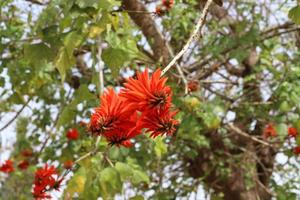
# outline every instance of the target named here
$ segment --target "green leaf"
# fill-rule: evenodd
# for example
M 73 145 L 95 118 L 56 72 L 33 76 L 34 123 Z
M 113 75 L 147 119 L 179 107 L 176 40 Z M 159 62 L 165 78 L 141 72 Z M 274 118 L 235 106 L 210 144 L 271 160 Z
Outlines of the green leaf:
M 24 56 L 26 60 L 36 66 L 43 64 L 46 61 L 50 61 L 55 58 L 55 53 L 46 45 L 43 43 L 38 43 L 36 44 L 28 44 L 24 46 Z
M 65 196 L 70 196 L 72 197 L 75 193 L 79 194 L 83 192 L 86 180 L 86 172 L 85 168 L 81 167 L 75 174 L 68 183 L 67 188 L 65 191 Z
M 74 57 L 70 57 L 66 48 L 65 47 L 61 47 L 61 49 L 59 51 L 58 56 L 55 63 L 56 67 L 58 70 L 61 76 L 61 81 L 63 82 L 65 79 L 67 70 L 71 68 L 75 63 L 75 61 Z
M 290 10 L 288 15 L 291 20 L 297 24 L 300 24 L 300 5 L 299 5 L 295 7 Z
M 133 175 L 133 172 L 131 167 L 125 163 L 117 162 L 115 166 L 116 169 L 119 173 L 121 177 L 121 181 L 122 179 L 123 181 L 127 179 Z
M 116 169 L 111 167 L 107 167 L 109 168 L 105 168 L 102 172 L 101 170 L 99 180 L 101 188 L 101 189 L 103 193 L 102 195 L 105 197 L 106 196 L 110 196 L 116 193 L 121 191 L 122 187 L 122 183 L 121 182 L 120 177 Z
M 137 195 L 137 196 L 132 197 L 128 200 L 144 200 L 144 197 L 141 195 Z
M 276 131 L 277 132 L 280 139 L 283 140 L 284 140 L 285 136 L 286 137 L 288 130 L 288 128 L 286 124 L 282 123 L 279 124 L 278 123 L 275 127 Z
M 158 158 L 162 158 L 160 157 L 165 154 L 166 152 L 167 154 L 167 147 L 162 138 L 160 137 L 156 137 L 155 142 L 154 140 L 155 144 L 154 150 Z
M 102 54 L 102 58 L 105 63 L 111 70 L 114 77 L 116 77 L 119 75 L 119 71 L 122 66 L 123 68 L 124 63 L 128 60 L 128 57 L 127 52 L 121 49 L 107 48 L 109 49 L 105 49 Z
M 59 127 L 65 124 L 70 123 L 70 121 L 72 121 L 76 115 L 76 113 L 73 107 L 71 106 L 66 106 L 63 110 L 59 117 L 57 124 L 57 127 Z
M 150 180 L 148 176 L 145 172 L 138 170 L 134 170 L 133 172 L 132 183 L 136 185 L 142 182 L 144 182 L 148 184 L 149 184 Z

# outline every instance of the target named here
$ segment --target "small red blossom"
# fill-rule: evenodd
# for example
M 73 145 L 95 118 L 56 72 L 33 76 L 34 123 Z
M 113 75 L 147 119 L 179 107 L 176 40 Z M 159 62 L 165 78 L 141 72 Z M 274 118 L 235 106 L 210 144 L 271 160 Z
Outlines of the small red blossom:
M 66 137 L 70 140 L 77 140 L 79 137 L 79 133 L 77 129 L 73 128 L 74 129 L 69 129 L 66 134 Z
M 21 161 L 18 165 L 18 168 L 22 170 L 26 170 L 29 166 L 29 162 L 26 160 Z
M 171 99 L 172 93 L 170 87 L 166 85 L 167 78 L 161 76 L 161 70 L 157 69 L 153 74 L 153 75 L 149 77 L 148 68 L 142 73 L 137 72 L 137 79 L 129 78 L 125 84 L 124 83 L 125 88 L 121 91 L 120 96 L 124 98 L 126 103 L 130 105 L 134 108 L 142 112 L 147 111 L 145 112 L 151 111 L 154 109 L 162 109 L 169 108 L 171 104 Z
M 66 160 L 68 161 L 64 162 L 64 168 L 67 169 L 72 169 L 72 168 L 74 164 L 75 163 L 71 160 Z
M 174 4 L 174 0 L 162 0 L 162 5 L 164 5 L 168 10 L 171 9 Z
M 300 146 L 298 146 L 293 149 L 294 154 L 299 155 L 300 153 Z
M 200 82 L 196 81 L 192 80 L 194 81 L 189 81 L 188 84 L 188 91 L 190 92 L 194 92 L 199 90 L 199 83 Z
M 60 185 L 64 178 L 58 179 L 59 176 L 55 167 L 53 166 L 48 167 L 47 163 L 43 168 L 38 169 L 35 173 L 34 186 L 33 191 L 33 195 L 36 200 L 45 199 L 51 199 L 51 196 L 46 192 L 52 189 L 59 190 Z
M 265 128 L 263 132 L 263 134 L 265 138 L 272 137 L 276 137 L 277 135 L 277 133 L 273 125 L 274 124 L 269 123 Z
M 293 127 L 289 127 L 288 130 L 288 135 L 291 137 L 296 137 L 298 134 L 297 129 Z
M 33 151 L 30 149 L 25 149 L 21 151 L 21 155 L 25 157 L 31 157 L 33 155 Z
M 155 13 L 157 16 L 161 16 L 160 17 L 165 15 L 166 14 L 166 10 L 160 6 L 157 6 L 155 9 Z
M 130 129 L 135 126 L 135 121 L 130 120 L 130 116 L 135 112 L 130 105 L 126 103 L 115 93 L 113 89 L 108 89 L 101 97 L 101 105 L 97 108 L 95 110 L 91 117 L 88 127 L 90 131 L 93 135 L 111 135 L 115 133 L 120 129 Z
M 139 122 L 139 126 L 147 129 L 149 130 L 146 131 L 151 133 L 150 137 L 156 138 L 159 135 L 163 136 L 164 135 L 171 135 L 174 133 L 179 122 L 173 118 L 176 115 L 177 111 L 169 111 L 169 109 L 164 109 L 162 110 L 155 110 L 152 112 L 143 114 Z
M 6 160 L 5 163 L 3 163 L 0 167 L 0 171 L 4 173 L 10 173 L 14 171 L 13 162 L 10 160 Z

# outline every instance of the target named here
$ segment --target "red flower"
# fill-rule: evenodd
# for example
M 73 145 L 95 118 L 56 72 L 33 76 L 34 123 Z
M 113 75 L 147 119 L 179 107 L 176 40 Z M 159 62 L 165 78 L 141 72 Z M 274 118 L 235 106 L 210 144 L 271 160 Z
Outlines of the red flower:
M 97 135 L 111 135 L 115 133 L 120 129 L 130 129 L 135 126 L 135 121 L 130 120 L 130 116 L 136 112 L 132 109 L 130 105 L 121 100 L 121 98 L 115 93 L 113 89 L 109 89 L 108 91 L 104 93 L 101 97 L 101 103 L 100 107 L 96 108 L 95 111 L 92 115 L 88 127 L 92 134 Z
M 3 163 L 0 167 L 0 171 L 6 173 L 10 173 L 14 171 L 13 162 L 10 160 L 6 160 L 5 163 Z
M 272 137 L 276 137 L 277 135 L 277 133 L 274 127 L 273 128 L 273 124 L 269 123 L 265 128 L 263 132 L 263 134 L 265 138 Z
M 289 127 L 288 130 L 288 135 L 291 137 L 296 137 L 298 133 L 296 128 L 292 127 Z
M 126 127 L 122 127 L 122 125 L 116 127 L 112 130 L 105 133 L 104 134 L 104 135 L 106 139 L 109 143 L 111 145 L 121 146 L 128 147 L 126 148 L 132 147 L 132 144 L 130 140 L 136 136 L 141 133 L 141 128 L 136 127 L 138 118 L 136 111 L 135 113 L 135 110 L 129 118 L 127 122 L 130 126 Z
M 174 3 L 174 0 L 162 0 L 162 4 L 168 9 L 171 9 Z
M 153 112 L 151 112 L 143 114 L 139 122 L 139 126 L 143 128 L 147 128 L 148 130 L 146 131 L 151 132 L 150 136 L 154 138 L 160 135 L 162 136 L 166 134 L 167 135 L 171 135 L 175 132 L 176 128 L 175 129 L 176 125 L 180 122 L 172 118 L 176 115 L 177 111 L 170 112 L 169 109 L 164 109 L 162 110 L 153 110 Z
M 156 15 L 161 17 L 161 16 L 165 15 L 166 11 L 165 9 L 160 6 L 157 6 L 155 9 L 155 13 Z
M 293 154 L 299 155 L 300 153 L 300 146 L 296 146 L 298 147 L 295 147 L 293 151 L 295 153 Z
M 59 188 L 63 179 L 64 178 L 58 179 L 59 176 L 57 172 L 55 167 L 53 166 L 48 167 L 47 163 L 43 168 L 38 169 L 35 173 L 35 178 L 34 182 L 33 195 L 34 196 L 36 200 L 39 199 L 43 199 L 47 198 L 49 199 L 52 197 L 46 193 L 48 191 L 52 189 L 59 190 Z
M 21 155 L 25 157 L 31 157 L 33 155 L 33 151 L 30 149 L 24 149 L 23 151 L 22 149 Z
M 64 168 L 67 169 L 72 169 L 72 168 L 74 164 L 75 163 L 71 160 L 66 160 L 68 161 L 64 162 Z
M 199 90 L 199 82 L 197 81 L 192 81 L 188 82 L 188 88 L 189 92 L 194 92 Z
M 165 85 L 167 78 L 161 78 L 161 70 L 159 69 L 156 70 L 150 78 L 148 74 L 148 68 L 142 73 L 137 73 L 137 79 L 129 78 L 125 84 L 125 88 L 121 92 L 120 96 L 124 98 L 126 103 L 137 109 L 142 112 L 146 111 L 150 111 L 154 109 L 160 109 L 169 108 L 171 103 L 171 97 L 172 93 L 170 87 Z
M 66 137 L 70 140 L 77 140 L 79 137 L 79 133 L 77 129 L 73 128 L 74 129 L 69 129 L 66 134 Z
M 26 160 L 21 161 L 18 165 L 18 168 L 22 170 L 24 170 L 28 168 L 29 166 L 29 162 Z

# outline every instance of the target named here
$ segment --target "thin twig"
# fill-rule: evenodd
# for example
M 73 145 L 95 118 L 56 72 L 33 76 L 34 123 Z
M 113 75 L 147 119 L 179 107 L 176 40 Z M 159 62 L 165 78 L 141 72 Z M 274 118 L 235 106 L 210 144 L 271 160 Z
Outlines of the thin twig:
M 103 74 L 104 67 L 102 61 L 101 55 L 102 55 L 101 39 L 100 37 L 98 40 L 98 55 L 97 53 L 98 58 L 99 74 L 99 83 L 100 81 L 99 85 L 100 84 L 99 92 L 100 96 L 104 91 L 104 72 Z
M 8 127 L 9 127 L 9 125 L 15 121 L 25 108 L 31 100 L 32 98 L 31 96 L 27 101 L 22 107 L 11 120 L 0 129 L 0 132 L 4 130 Z
M 257 138 L 246 133 L 237 127 L 232 123 L 228 123 L 227 125 L 227 129 L 228 128 L 236 133 L 240 135 L 248 138 L 251 139 L 251 140 L 264 145 L 267 146 L 272 147 L 272 145 L 264 141 Z
M 189 48 L 189 47 L 194 40 L 199 37 L 199 32 L 201 32 L 201 30 L 204 24 L 206 16 L 208 12 L 209 7 L 213 1 L 214 0 L 208 0 L 206 3 L 200 18 L 192 34 L 187 42 L 182 49 L 171 61 L 162 71 L 162 75 L 164 75 L 182 56 Z

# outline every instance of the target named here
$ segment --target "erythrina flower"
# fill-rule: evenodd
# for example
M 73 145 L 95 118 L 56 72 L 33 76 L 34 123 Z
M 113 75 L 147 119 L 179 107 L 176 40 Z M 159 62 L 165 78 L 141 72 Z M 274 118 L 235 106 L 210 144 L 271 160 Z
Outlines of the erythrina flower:
M 72 169 L 72 168 L 74 164 L 75 163 L 71 160 L 66 160 L 68 161 L 64 162 L 64 168 L 67 169 Z
M 288 130 L 288 135 L 291 137 L 296 137 L 298 133 L 296 128 L 292 127 L 289 127 Z
M 33 155 L 33 151 L 30 149 L 25 149 L 21 151 L 21 155 L 25 157 L 31 157 Z
M 0 167 L 0 171 L 6 173 L 10 173 L 14 171 L 13 162 L 10 160 L 6 160 L 5 163 L 3 163 Z
M 299 155 L 300 153 L 300 146 L 296 146 L 298 147 L 295 147 L 293 151 L 295 153 L 293 154 Z
M 131 143 L 130 139 L 135 137 L 136 136 L 141 133 L 141 128 L 137 127 L 136 125 L 138 117 L 136 112 L 134 112 L 134 114 L 128 119 L 131 121 L 127 122 L 133 125 L 129 128 L 116 127 L 114 130 L 105 134 L 105 138 L 106 138 L 110 145 L 122 146 L 127 147 L 132 147 L 132 143 Z
M 170 87 L 165 85 L 167 80 L 165 77 L 161 78 L 161 70 L 159 69 L 156 70 L 150 78 L 147 69 L 142 73 L 137 72 L 137 79 L 129 78 L 125 84 L 124 83 L 125 88 L 121 90 L 120 96 L 124 98 L 126 103 L 130 104 L 133 107 L 137 109 L 142 112 L 146 111 L 150 111 L 154 109 L 160 109 L 169 108 L 171 103 L 171 97 L 172 93 Z
M 192 81 L 188 82 L 188 88 L 189 92 L 194 92 L 199 90 L 199 82 L 197 81 Z
M 265 128 L 263 132 L 264 137 L 266 138 L 270 137 L 274 137 L 277 136 L 277 133 L 273 125 L 274 124 L 269 123 Z
M 58 179 L 58 174 L 55 167 L 53 166 L 48 167 L 47 163 L 43 168 L 38 169 L 35 173 L 34 185 L 33 192 L 33 196 L 34 196 L 36 200 L 39 199 L 46 199 L 46 198 L 50 199 L 52 197 L 46 193 L 48 191 L 52 189 L 59 190 L 59 188 L 63 179 L 64 178 Z
M 73 128 L 74 129 L 69 129 L 66 134 L 66 137 L 70 140 L 77 140 L 79 137 L 79 133 L 77 129 Z
M 164 5 L 167 9 L 171 9 L 174 3 L 174 0 L 162 0 L 162 5 Z
M 26 160 L 21 161 L 18 165 L 18 168 L 22 170 L 24 170 L 28 168 L 29 166 L 29 162 Z
M 165 15 L 166 11 L 165 9 L 160 6 L 157 6 L 155 9 L 155 13 L 156 15 L 161 17 L 161 16 Z
M 139 121 L 139 126 L 148 129 L 147 132 L 150 132 L 151 134 L 150 136 L 154 138 L 158 136 L 159 135 L 171 135 L 175 132 L 176 128 L 175 129 L 176 125 L 180 122 L 172 118 L 176 115 L 177 111 L 174 111 L 170 112 L 169 109 L 164 109 L 162 110 L 153 110 L 152 112 L 143 114 L 140 120 Z
M 130 119 L 130 116 L 135 112 L 129 104 L 124 102 L 114 91 L 113 89 L 108 89 L 101 97 L 101 103 L 100 107 L 96 108 L 94 113 L 92 115 L 88 127 L 93 135 L 107 135 L 111 136 L 111 135 L 116 133 L 120 129 L 130 129 L 135 126 L 135 122 Z

